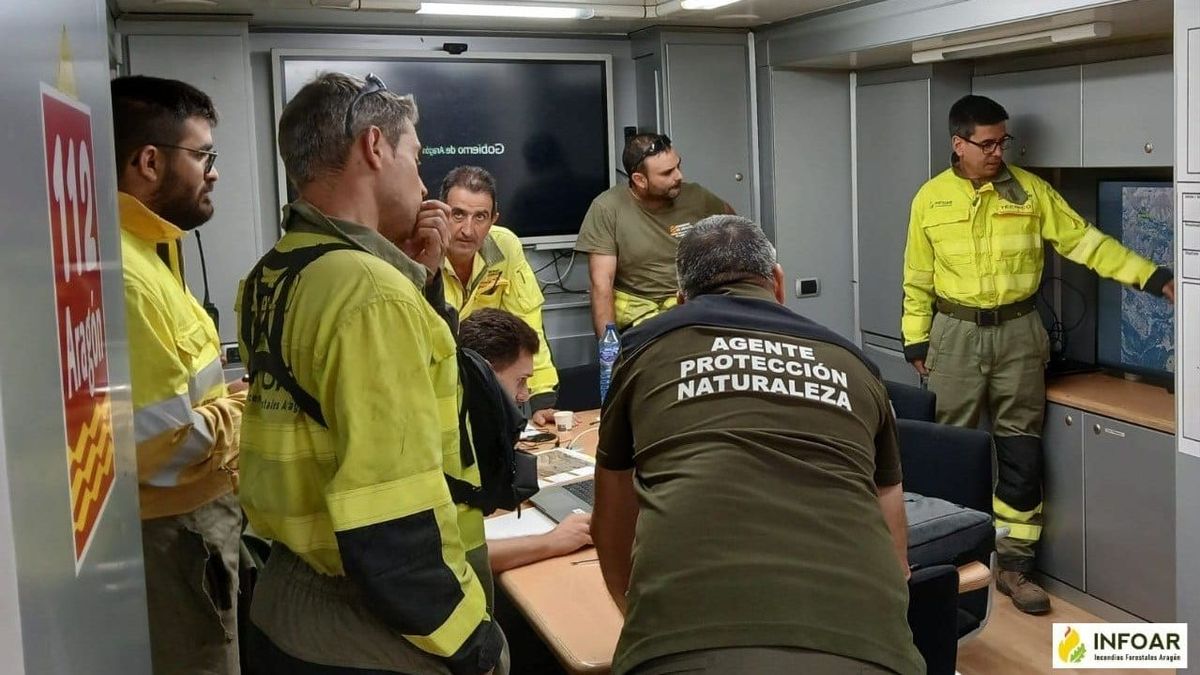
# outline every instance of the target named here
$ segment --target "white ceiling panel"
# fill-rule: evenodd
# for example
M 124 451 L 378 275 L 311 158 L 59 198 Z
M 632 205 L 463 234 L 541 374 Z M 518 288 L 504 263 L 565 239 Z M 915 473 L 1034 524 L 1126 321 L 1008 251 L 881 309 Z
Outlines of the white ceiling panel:
M 750 28 L 774 23 L 850 3 L 854 0 L 741 0 L 715 10 L 691 11 L 677 9 L 672 3 L 652 0 L 509 0 L 488 3 L 475 0 L 475 4 L 546 5 L 593 8 L 596 18 L 564 20 L 449 17 L 415 14 L 420 0 L 115 0 L 116 7 L 129 19 L 148 14 L 186 17 L 232 15 L 247 17 L 253 25 L 354 28 L 453 30 L 522 31 L 577 33 L 627 33 L 653 25 L 739 28 Z M 329 9 L 341 5 L 349 9 Z

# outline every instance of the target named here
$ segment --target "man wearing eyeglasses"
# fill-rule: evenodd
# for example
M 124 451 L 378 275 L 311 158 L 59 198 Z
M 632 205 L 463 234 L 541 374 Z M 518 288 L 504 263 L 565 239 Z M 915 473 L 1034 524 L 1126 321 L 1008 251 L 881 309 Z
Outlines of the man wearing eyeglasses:
M 937 395 L 938 422 L 974 428 L 985 409 L 991 421 L 998 454 L 998 479 L 993 502 L 997 526 L 1008 527 L 1009 535 L 998 542 L 998 587 L 1023 612 L 1038 614 L 1050 611 L 1049 596 L 1028 577 L 1034 568 L 1034 546 L 1041 535 L 1043 457 L 1040 439 L 1045 405 L 1044 367 L 1050 357 L 1049 340 L 1033 301 L 1043 274 L 1043 241 L 1049 241 L 1061 255 L 1108 278 L 1175 301 L 1172 273 L 1127 249 L 1083 220 L 1049 184 L 1031 173 L 1004 163 L 1003 151 L 1012 139 L 1007 133 L 1005 108 L 983 96 L 967 95 L 952 105 L 948 118 L 953 147 L 952 166 L 922 185 L 912 203 L 905 256 L 902 329 L 905 355 Z
M 300 196 L 283 211 L 285 235 L 244 280 L 239 308 L 240 344 L 251 380 L 243 434 L 241 502 L 256 533 L 273 540 L 271 555 L 258 580 L 250 613 L 259 663 L 267 673 L 404 673 L 412 675 L 507 673 L 503 633 L 489 614 L 491 581 L 481 510 L 453 503 L 446 479 L 480 485 L 478 463 L 464 466 L 458 430 L 459 394 L 455 339 L 445 317 L 441 270 L 449 233 L 447 205 L 430 199 L 418 171 L 421 152 L 414 99 L 393 93 L 373 74 L 362 80 L 339 73 L 323 73 L 304 86 L 282 109 L 277 137 L 286 172 Z
M 684 182 L 681 159 L 667 136 L 660 134 L 637 134 L 627 141 L 621 158 L 629 184 L 615 186 L 596 197 L 585 216 L 576 245 L 576 251 L 588 253 L 592 314 L 595 333 L 601 338 L 608 323 L 615 323 L 620 331 L 633 326 L 675 305 L 677 286 L 675 256 L 678 241 L 690 230 L 693 223 L 709 215 L 733 213 L 733 209 L 716 195 L 697 184 Z
M 509 229 L 496 225 L 499 218 L 496 181 L 490 172 L 478 166 L 459 166 L 448 173 L 442 182 L 440 197 L 450 208 L 450 240 L 443 269 L 447 302 L 458 311 L 460 320 L 466 319 L 479 309 L 488 308 L 502 309 L 519 317 L 537 333 L 541 348 L 534 354 L 534 372 L 528 383 L 533 421 L 537 424 L 549 424 L 553 419 L 558 377 L 543 330 L 542 313 L 544 298 L 537 280 L 525 256 L 519 238 Z
M 111 83 L 125 297 L 152 662 L 155 673 L 238 673 L 237 625 L 238 567 L 242 519 L 237 497 L 238 431 L 245 399 L 244 392 L 231 394 L 223 379 L 219 340 L 214 323 L 184 283 L 180 245 L 183 235 L 210 220 L 214 209 L 210 195 L 217 180 L 212 130 L 218 117 L 209 96 L 183 82 L 141 76 L 118 78 Z

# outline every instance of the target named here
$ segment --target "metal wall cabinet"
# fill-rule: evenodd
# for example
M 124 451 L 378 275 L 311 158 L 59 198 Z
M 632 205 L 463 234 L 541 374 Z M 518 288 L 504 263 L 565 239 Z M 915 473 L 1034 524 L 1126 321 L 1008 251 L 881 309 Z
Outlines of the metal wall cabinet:
M 1083 413 L 1084 511 L 1085 515 L 1086 589 L 1089 594 L 1150 621 L 1173 622 L 1175 615 L 1175 466 L 1174 436 L 1089 413 Z
M 1083 164 L 1090 167 L 1170 166 L 1173 162 L 1174 142 L 1172 54 L 1083 65 L 1082 81 L 1083 119 Z
M 974 78 L 973 93 L 991 98 L 1004 106 L 1009 114 L 1008 130 L 1016 139 L 1006 157 L 1017 166 L 1048 167 L 1078 167 L 1083 165 L 1081 122 L 1081 66 L 1073 66 L 987 75 Z
M 699 183 L 729 203 L 737 213 L 755 218 L 752 142 L 751 101 L 753 90 L 749 65 L 749 43 L 745 32 L 671 32 L 649 29 L 635 34 L 632 41 L 638 101 L 638 124 L 641 131 L 657 131 L 668 134 L 684 161 L 684 171 L 687 181 Z
M 855 95 L 856 125 L 856 191 L 858 232 L 858 282 L 860 326 L 864 339 L 900 346 L 903 258 L 912 200 L 919 187 L 935 174 L 949 167 L 951 149 L 946 120 L 951 103 L 970 91 L 970 71 L 960 64 L 947 64 L 939 67 L 921 66 L 858 74 Z
M 1083 431 L 1084 427 L 1084 414 L 1078 410 L 1048 402 L 1043 433 L 1043 443 L 1045 462 L 1044 487 L 1044 527 L 1037 562 L 1042 572 L 1081 590 L 1088 590 L 1085 584 Z

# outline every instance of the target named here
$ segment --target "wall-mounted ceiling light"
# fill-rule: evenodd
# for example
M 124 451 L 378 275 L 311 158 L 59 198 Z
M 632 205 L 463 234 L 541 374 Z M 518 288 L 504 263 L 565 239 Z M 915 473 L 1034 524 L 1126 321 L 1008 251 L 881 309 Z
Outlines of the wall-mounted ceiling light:
M 709 10 L 718 8 L 738 2 L 740 0 L 681 0 L 680 4 L 683 10 Z
M 1107 21 L 1090 23 L 980 41 L 913 51 L 912 58 L 913 63 L 926 63 L 957 59 L 974 58 L 1023 51 L 1038 48 L 1111 36 L 1112 26 Z
M 588 19 L 594 17 L 594 10 L 587 8 L 579 8 L 558 6 L 484 4 L 422 2 L 417 14 L 430 14 L 459 16 L 558 19 Z

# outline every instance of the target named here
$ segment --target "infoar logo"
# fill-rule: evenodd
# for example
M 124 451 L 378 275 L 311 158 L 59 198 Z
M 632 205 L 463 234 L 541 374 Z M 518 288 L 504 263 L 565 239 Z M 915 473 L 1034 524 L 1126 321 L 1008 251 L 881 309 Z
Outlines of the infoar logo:
M 1061 662 L 1074 664 L 1082 661 L 1086 655 L 1087 650 L 1080 637 L 1080 634 L 1072 627 L 1068 626 L 1064 635 L 1057 645 L 1057 653 Z

